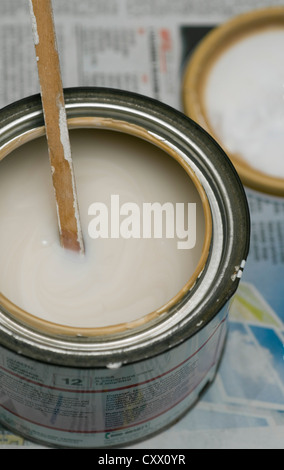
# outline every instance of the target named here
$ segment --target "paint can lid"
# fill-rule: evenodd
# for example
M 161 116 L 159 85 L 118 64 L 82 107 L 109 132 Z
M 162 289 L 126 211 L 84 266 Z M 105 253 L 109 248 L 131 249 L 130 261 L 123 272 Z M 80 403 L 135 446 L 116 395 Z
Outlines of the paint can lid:
M 182 90 L 184 112 L 201 126 L 218 141 L 233 163 L 244 185 L 262 192 L 284 197 L 284 157 L 281 142 L 282 138 L 284 143 L 284 79 L 276 74 L 282 65 L 276 58 L 277 48 L 281 54 L 283 49 L 278 38 L 284 39 L 284 6 L 256 10 L 239 15 L 210 31 L 197 46 L 185 67 Z M 256 49 L 257 45 L 256 36 L 273 47 L 274 61 L 272 61 L 269 46 L 265 54 L 264 49 Z M 269 92 L 264 92 L 260 84 L 266 81 L 265 85 Z M 252 47 L 248 47 L 252 37 L 255 43 Z M 273 37 L 266 37 L 262 35 L 272 33 Z M 267 68 L 271 68 L 271 74 L 266 74 Z M 259 165 L 262 157 L 265 166 Z M 263 74 L 261 74 L 259 63 L 263 67 Z M 209 109 L 213 101 L 215 108 Z M 252 56 L 253 47 L 256 54 Z M 210 102 L 210 92 L 213 97 Z M 231 135 L 234 140 L 230 141 Z M 273 89 L 277 85 L 277 90 Z

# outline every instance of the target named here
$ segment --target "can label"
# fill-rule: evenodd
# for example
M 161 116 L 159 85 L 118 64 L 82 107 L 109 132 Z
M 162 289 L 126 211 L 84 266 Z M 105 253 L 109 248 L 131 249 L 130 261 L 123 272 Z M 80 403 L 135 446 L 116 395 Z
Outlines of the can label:
M 101 368 L 79 369 L 43 363 L 24 357 L 0 346 L 0 410 L 2 423 L 25 437 L 53 446 L 84 447 L 104 447 L 124 444 L 141 439 L 164 428 L 180 416 L 194 403 L 204 386 L 213 379 L 222 351 L 227 329 L 227 305 L 211 322 L 192 337 L 175 347 L 157 356 L 117 368 Z

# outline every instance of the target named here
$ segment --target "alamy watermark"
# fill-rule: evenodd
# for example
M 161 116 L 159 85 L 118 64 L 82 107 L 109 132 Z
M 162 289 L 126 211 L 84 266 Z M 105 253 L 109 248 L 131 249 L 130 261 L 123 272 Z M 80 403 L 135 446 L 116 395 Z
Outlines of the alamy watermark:
M 120 205 L 120 200 L 119 195 L 111 195 L 109 206 L 101 202 L 96 202 L 90 205 L 88 211 L 89 215 L 94 216 L 88 226 L 88 234 L 92 239 L 103 238 L 122 238 L 126 239 L 135 238 L 177 238 L 177 245 L 178 249 L 191 249 L 195 247 L 197 238 L 196 207 L 196 203 L 175 203 L 167 202 L 162 204 L 158 202 L 151 203 L 145 202 L 140 205 L 134 202 L 127 202 Z

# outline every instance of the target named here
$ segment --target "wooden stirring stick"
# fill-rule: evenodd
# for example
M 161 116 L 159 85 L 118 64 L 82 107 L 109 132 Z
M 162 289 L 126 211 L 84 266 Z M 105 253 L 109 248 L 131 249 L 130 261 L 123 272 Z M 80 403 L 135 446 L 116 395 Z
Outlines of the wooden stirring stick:
M 61 245 L 65 248 L 84 253 L 84 244 L 80 224 L 77 198 L 68 130 L 59 60 L 51 0 L 29 0 L 39 78 L 41 89 L 41 95 L 49 153 L 52 175 L 52 179 L 55 192 Z

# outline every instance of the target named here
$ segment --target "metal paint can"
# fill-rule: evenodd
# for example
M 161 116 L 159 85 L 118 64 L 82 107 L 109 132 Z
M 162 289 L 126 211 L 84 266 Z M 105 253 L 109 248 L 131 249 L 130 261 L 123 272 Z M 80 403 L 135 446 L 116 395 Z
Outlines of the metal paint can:
M 0 420 L 3 425 L 28 439 L 48 446 L 78 448 L 121 446 L 141 440 L 168 427 L 184 414 L 198 399 L 204 388 L 212 381 L 221 358 L 226 336 L 229 302 L 237 288 L 248 255 L 250 227 L 249 212 L 243 187 L 233 166 L 219 145 L 197 124 L 181 113 L 155 100 L 123 91 L 92 88 L 65 89 L 66 108 L 69 128 L 101 127 L 127 133 L 146 140 L 159 147 L 178 161 L 191 177 L 201 196 L 206 222 L 206 233 L 202 255 L 195 274 L 184 287 L 167 305 L 130 325 L 121 324 L 111 328 L 79 329 L 52 324 L 33 317 L 15 306 L 0 293 Z M 40 96 L 33 96 L 4 108 L 0 113 L 0 159 L 6 158 L 11 151 L 26 142 L 44 134 L 44 123 Z

